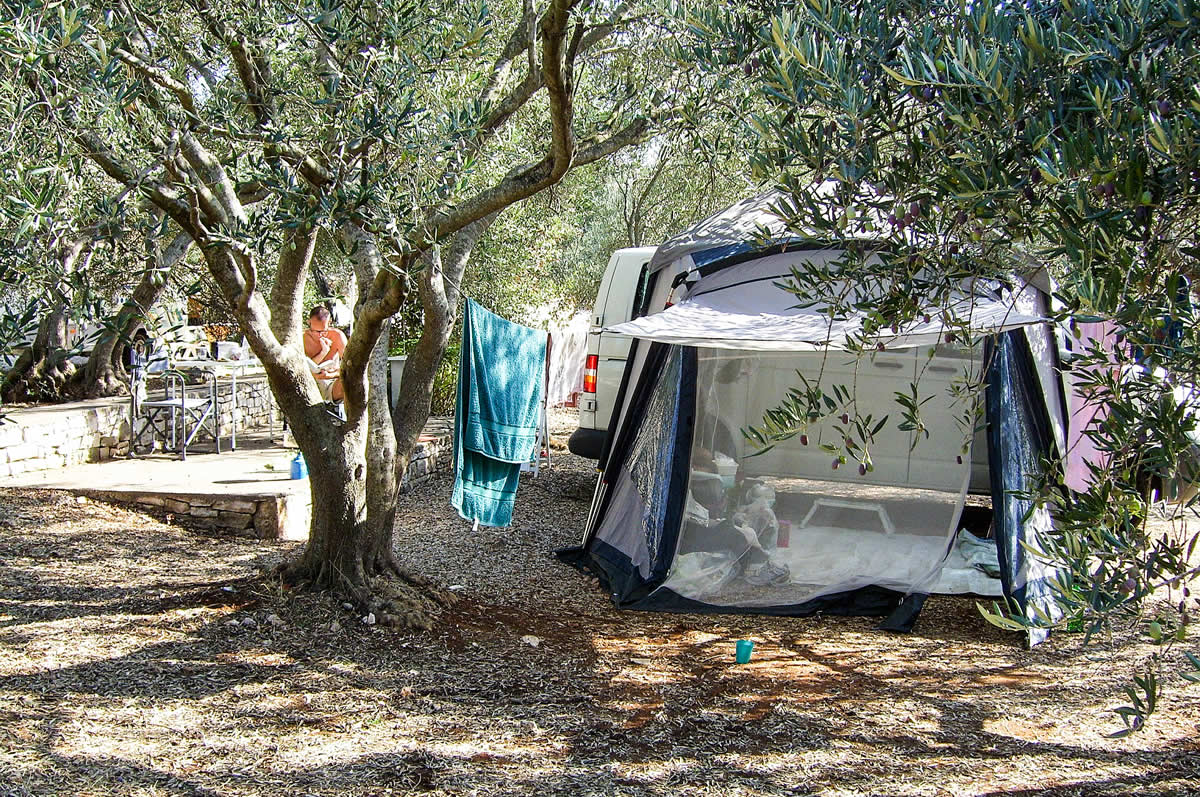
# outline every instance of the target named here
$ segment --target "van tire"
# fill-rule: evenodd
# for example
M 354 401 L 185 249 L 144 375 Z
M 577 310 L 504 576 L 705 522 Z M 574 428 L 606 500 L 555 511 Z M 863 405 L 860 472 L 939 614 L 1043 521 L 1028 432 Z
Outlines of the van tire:
M 572 434 L 568 441 L 568 450 L 578 456 L 594 460 L 599 460 L 603 447 L 607 431 L 603 429 L 593 429 L 580 427 Z
M 148 350 L 150 343 L 150 338 L 145 329 L 140 329 L 135 333 L 130 342 L 121 346 L 121 362 L 128 373 L 132 364 L 131 354 L 134 346 L 141 342 Z

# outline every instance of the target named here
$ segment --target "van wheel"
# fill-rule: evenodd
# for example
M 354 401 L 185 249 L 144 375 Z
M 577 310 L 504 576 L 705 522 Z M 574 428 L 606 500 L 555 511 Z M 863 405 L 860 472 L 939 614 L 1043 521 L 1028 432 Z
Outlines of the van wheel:
M 139 330 L 133 337 L 130 343 L 122 345 L 121 361 L 126 371 L 130 370 L 132 366 L 132 352 L 134 347 L 140 344 L 144 350 L 149 351 L 150 347 L 150 339 L 148 334 L 143 330 Z

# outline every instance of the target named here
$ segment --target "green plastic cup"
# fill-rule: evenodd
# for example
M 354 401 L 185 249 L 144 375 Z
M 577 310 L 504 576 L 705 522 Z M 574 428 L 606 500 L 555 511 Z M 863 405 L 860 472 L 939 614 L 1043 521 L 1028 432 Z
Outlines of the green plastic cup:
M 743 639 L 736 642 L 736 662 L 739 664 L 745 664 L 750 661 L 754 645 L 754 641 Z

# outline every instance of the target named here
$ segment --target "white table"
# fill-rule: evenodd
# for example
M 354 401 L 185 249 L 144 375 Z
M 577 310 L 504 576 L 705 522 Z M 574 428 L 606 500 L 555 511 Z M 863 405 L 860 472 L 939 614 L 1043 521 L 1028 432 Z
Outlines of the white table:
M 221 379 L 227 376 L 230 382 L 232 407 L 231 424 L 231 450 L 236 450 L 236 435 L 238 423 L 238 408 L 237 379 L 239 375 L 245 376 L 247 371 L 264 372 L 261 363 L 257 359 L 235 360 L 188 359 L 171 361 L 170 368 L 174 370 L 183 370 L 194 369 L 208 371 L 216 377 L 219 386 Z M 214 407 L 217 417 L 217 429 L 220 434 L 220 416 L 219 407 Z M 217 399 L 219 404 L 219 388 Z

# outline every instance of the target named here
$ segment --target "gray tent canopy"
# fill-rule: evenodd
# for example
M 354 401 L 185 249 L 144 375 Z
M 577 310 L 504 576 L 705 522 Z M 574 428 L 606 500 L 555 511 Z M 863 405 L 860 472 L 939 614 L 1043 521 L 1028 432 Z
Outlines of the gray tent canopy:
M 618 606 L 635 609 L 808 615 L 816 612 L 889 616 L 884 627 L 909 629 L 925 596 L 934 593 L 966 593 L 1011 598 L 1029 615 L 1052 609 L 1046 582 L 1053 574 L 1025 548 L 1054 527 L 1051 516 L 1024 497 L 1043 467 L 1064 451 L 1067 420 L 1055 329 L 1046 320 L 1050 299 L 1042 289 L 1016 276 L 1006 284 L 982 281 L 965 285 L 953 303 L 984 345 L 947 345 L 939 322 L 917 323 L 886 338 L 885 351 L 859 355 L 846 349 L 864 320 L 853 315 L 832 320 L 821 306 L 801 308 L 779 285 L 799 263 L 836 266 L 842 252 L 815 241 L 797 242 L 785 231 L 770 194 L 746 200 L 698 224 L 661 246 L 650 263 L 650 312 L 609 330 L 635 338 L 612 422 L 583 544 L 560 555 L 599 577 Z M 846 404 L 763 454 L 742 435 L 802 381 L 832 396 L 834 384 L 851 388 Z M 870 471 L 837 464 L 822 443 L 842 443 L 841 412 L 890 420 L 873 439 Z M 992 494 L 994 539 L 984 541 L 958 529 L 968 490 Z M 929 437 L 900 429 L 895 393 L 907 393 L 914 382 L 920 389 Z M 958 396 L 957 384 L 978 383 L 982 375 L 988 387 L 972 399 Z M 986 428 L 975 429 L 976 400 L 986 409 Z

